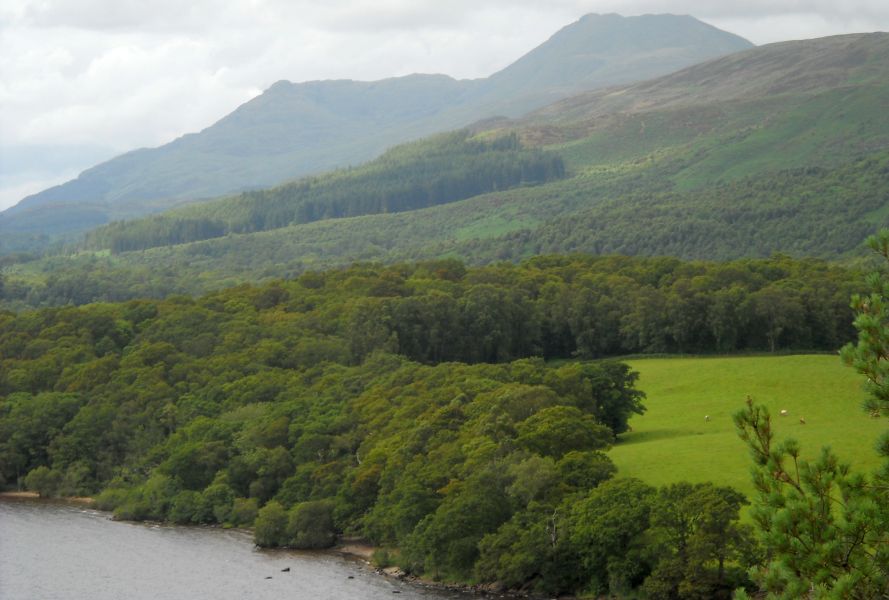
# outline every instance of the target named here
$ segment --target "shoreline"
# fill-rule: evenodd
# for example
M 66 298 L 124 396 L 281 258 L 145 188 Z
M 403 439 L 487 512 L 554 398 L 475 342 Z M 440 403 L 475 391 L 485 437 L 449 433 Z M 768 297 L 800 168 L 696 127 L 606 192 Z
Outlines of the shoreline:
M 91 497 L 81 496 L 47 497 L 41 497 L 37 492 L 29 491 L 2 491 L 0 494 L 0 499 L 23 500 L 38 500 L 50 502 L 55 502 L 75 504 L 88 506 L 94 504 L 95 499 Z
M 334 546 L 329 549 L 329 551 L 337 553 L 362 560 L 368 564 L 372 565 L 371 561 L 373 554 L 378 548 L 363 540 L 351 538 L 340 538 Z
M 356 560 L 375 573 L 384 577 L 398 580 L 425 589 L 450 592 L 454 592 L 476 596 L 494 596 L 507 599 L 541 599 L 549 596 L 513 590 L 506 590 L 497 584 L 474 584 L 446 583 L 408 574 L 396 566 L 378 567 L 373 564 L 372 559 L 374 552 L 380 549 L 364 540 L 356 538 L 340 538 L 336 545 L 325 551 L 333 553 Z M 575 596 L 559 596 L 564 600 L 572 600 Z

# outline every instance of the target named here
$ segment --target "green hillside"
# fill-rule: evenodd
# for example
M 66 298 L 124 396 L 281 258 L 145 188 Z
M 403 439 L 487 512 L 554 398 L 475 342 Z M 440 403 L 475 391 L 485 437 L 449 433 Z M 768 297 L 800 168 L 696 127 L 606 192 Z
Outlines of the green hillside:
M 872 418 L 860 408 L 865 398 L 861 376 L 841 363 L 837 355 L 797 355 L 774 357 L 746 357 L 643 359 L 627 361 L 641 375 L 637 386 L 646 393 L 646 414 L 631 419 L 632 432 L 623 434 L 620 441 L 609 453 L 622 475 L 638 477 L 653 485 L 662 485 L 683 480 L 698 482 L 711 481 L 753 494 L 748 449 L 738 437 L 731 416 L 742 409 L 747 396 L 769 407 L 778 439 L 793 437 L 801 443 L 806 458 L 815 459 L 823 446 L 829 446 L 858 471 L 872 471 L 881 463 L 874 442 L 885 429 L 885 421 Z M 778 416 L 781 409 L 788 410 L 788 417 Z M 708 414 L 712 421 L 704 422 Z
M 748 41 L 687 16 L 651 15 L 624 18 L 617 15 L 589 15 L 554 34 L 551 39 L 490 78 L 459 81 L 445 75 L 412 75 L 370 82 L 346 80 L 293 83 L 282 80 L 205 130 L 186 135 L 157 148 L 135 150 L 86 170 L 76 179 L 25 198 L 19 205 L 0 214 L 0 234 L 16 234 L 0 245 L 0 251 L 13 251 L 29 244 L 22 234 L 57 234 L 84 230 L 108 221 L 150 214 L 188 201 L 275 185 L 300 176 L 368 161 L 394 145 L 497 116 L 517 117 L 549 103 L 583 91 L 655 77 L 713 58 L 752 47 Z M 48 210 L 69 207 L 66 221 L 53 220 Z
M 404 146 L 375 163 L 271 190 L 193 206 L 149 220 L 114 225 L 93 235 L 87 252 L 15 267 L 6 276 L 27 286 L 40 285 L 62 269 L 67 275 L 99 267 L 113 279 L 128 280 L 162 277 L 172 281 L 175 291 L 195 293 L 243 281 L 258 281 L 362 261 L 392 262 L 456 257 L 475 265 L 551 253 L 658 255 L 725 260 L 782 253 L 836 259 L 860 256 L 860 240 L 889 222 L 886 191 L 889 185 L 889 86 L 885 83 L 889 52 L 888 34 L 867 34 L 770 45 L 700 65 L 660 79 L 565 101 L 518 122 L 493 122 L 471 130 Z M 543 177 L 541 185 L 513 187 L 467 197 L 486 188 L 470 184 L 483 167 L 465 148 L 516 137 L 523 149 L 477 155 L 506 158 L 509 165 L 538 160 L 535 149 L 557 156 L 565 167 L 565 177 Z M 429 168 L 441 170 L 468 192 L 446 195 L 447 204 L 431 206 L 427 192 L 414 193 L 398 181 L 426 181 Z M 323 202 L 365 208 L 357 212 L 320 212 L 326 219 L 309 222 L 296 217 L 308 197 L 330 185 L 340 195 Z M 418 209 L 394 213 L 387 210 L 387 194 L 397 204 L 404 195 L 403 207 Z M 102 251 L 158 247 L 104 257 Z M 525 181 L 520 175 L 507 181 L 507 186 Z M 209 232 L 190 225 L 210 223 Z M 448 139 L 465 140 L 457 144 L 440 143 Z M 216 238 L 181 244 L 200 237 Z
M 889 184 L 889 153 L 881 153 L 844 165 L 831 168 L 798 168 L 682 192 L 676 191 L 657 177 L 668 167 L 625 165 L 595 169 L 567 180 L 483 195 L 451 204 L 410 212 L 328 220 L 257 233 L 231 235 L 201 242 L 122 253 L 106 259 L 87 255 L 53 259 L 22 268 L 40 277 L 39 269 L 55 270 L 62 267 L 72 271 L 99 261 L 107 270 L 176 272 L 183 283 L 182 291 L 195 292 L 232 282 L 261 280 L 360 261 L 394 262 L 455 256 L 474 264 L 559 252 L 606 254 L 676 255 L 685 258 L 767 257 L 774 252 L 835 258 L 858 255 L 861 240 L 887 221 L 885 190 Z M 573 159 L 565 152 L 566 163 Z
M 470 139 L 470 133 L 465 130 L 399 146 L 361 168 L 337 171 L 324 176 L 303 179 L 267 190 L 251 192 L 213 202 L 187 207 L 136 221 L 113 223 L 87 235 L 87 247 L 121 252 L 216 238 L 233 233 L 251 233 L 282 228 L 290 225 L 369 214 L 398 213 L 448 203 L 494 191 L 526 185 L 538 185 L 564 177 L 564 164 L 557 154 L 522 148 L 516 135 Z

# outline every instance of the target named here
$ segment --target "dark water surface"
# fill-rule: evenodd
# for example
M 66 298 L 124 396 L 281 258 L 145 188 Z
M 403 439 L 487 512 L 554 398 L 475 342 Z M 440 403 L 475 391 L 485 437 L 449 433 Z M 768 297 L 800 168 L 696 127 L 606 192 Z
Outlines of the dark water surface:
M 108 600 L 141 599 L 286 600 L 418 599 L 437 600 L 467 597 L 463 594 L 427 590 L 379 576 L 354 560 L 332 554 L 285 551 L 258 551 L 247 533 L 210 528 L 172 527 L 110 521 L 108 514 L 73 505 L 50 503 L 42 501 L 1 499 L 0 504 L 0 600 Z M 288 566 L 291 572 L 280 571 Z

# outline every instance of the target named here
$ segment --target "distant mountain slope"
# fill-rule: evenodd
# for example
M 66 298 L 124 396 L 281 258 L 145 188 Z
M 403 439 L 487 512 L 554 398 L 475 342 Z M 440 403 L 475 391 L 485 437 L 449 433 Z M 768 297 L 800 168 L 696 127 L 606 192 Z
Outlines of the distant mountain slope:
M 637 17 L 611 15 L 588 15 L 559 31 L 546 42 L 517 61 L 486 79 L 478 81 L 468 108 L 475 114 L 492 114 L 515 117 L 534 109 L 582 92 L 610 86 L 646 80 L 717 57 L 752 48 L 752 43 L 687 16 L 667 15 L 645 15 Z
M 854 260 L 865 236 L 889 224 L 889 118 L 889 34 L 867 34 L 772 45 L 691 68 L 657 80 L 566 101 L 521 120 L 491 123 L 489 130 L 474 129 L 467 142 L 517 136 L 525 147 L 537 147 L 562 159 L 568 177 L 501 190 L 419 210 L 329 219 L 254 232 L 233 228 L 225 237 L 105 256 L 107 249 L 17 266 L 6 283 L 14 298 L 53 302 L 104 297 L 92 293 L 70 296 L 71 290 L 97 278 L 89 289 L 115 288 L 115 299 L 149 293 L 197 291 L 359 261 L 393 262 L 428 258 L 457 257 L 475 264 L 555 252 L 615 253 L 713 259 L 769 256 L 772 252 Z M 263 203 L 242 203 L 235 198 L 209 204 L 198 203 L 157 218 L 178 223 L 205 217 L 243 223 L 249 211 L 263 212 Z M 150 220 L 138 220 L 107 232 L 120 249 L 140 231 L 152 230 Z M 367 168 L 386 170 L 391 165 L 383 159 L 376 164 L 333 174 L 338 178 L 361 177 Z M 30 287 L 15 282 L 46 282 L 46 288 Z M 647 103 L 645 89 L 658 99 Z M 111 242 L 93 248 L 115 248 Z
M 767 255 L 777 252 L 833 258 L 854 256 L 864 237 L 889 221 L 889 80 L 883 76 L 889 62 L 889 34 L 847 36 L 769 46 L 742 53 L 728 70 L 724 58 L 653 81 L 601 93 L 607 103 L 614 94 L 630 98 L 610 111 L 592 102 L 593 94 L 552 106 L 529 117 L 474 134 L 482 141 L 510 134 L 561 157 L 569 176 L 533 186 L 493 192 L 422 210 L 322 220 L 253 232 L 238 225 L 217 239 L 114 254 L 109 268 L 141 273 L 162 272 L 179 280 L 171 289 L 196 291 L 234 282 L 280 276 L 361 260 L 396 261 L 453 256 L 477 263 L 557 252 L 616 253 L 726 259 Z M 156 217 L 170 232 L 204 218 L 244 224 L 277 205 L 234 199 L 195 205 Z M 108 229 L 93 248 L 147 247 L 137 241 L 155 225 L 147 219 Z M 34 268 L 74 272 L 96 258 L 89 254 L 70 260 L 58 259 Z M 382 160 L 377 164 L 338 173 L 337 178 L 361 177 L 367 168 L 389 170 L 391 161 Z M 797 56 L 803 68 L 789 77 L 785 68 Z M 648 88 L 660 103 L 645 102 Z M 359 201 L 363 193 L 360 184 L 353 192 Z M 282 194 L 281 207 L 291 206 Z
M 562 178 L 565 173 L 563 161 L 556 154 L 522 148 L 516 135 L 470 138 L 471 132 L 463 130 L 397 146 L 362 167 L 335 171 L 326 175 L 309 177 L 265 190 L 252 191 L 210 202 L 196 203 L 157 215 L 109 224 L 87 234 L 86 246 L 95 249 L 107 248 L 119 252 L 197 241 L 238 233 L 249 233 L 280 228 L 296 224 L 371 214 L 404 212 L 453 202 L 494 191 L 545 183 Z
M 239 282 L 291 276 L 307 270 L 347 265 L 357 261 L 395 262 L 456 257 L 475 265 L 552 253 L 622 254 L 651 256 L 668 255 L 691 259 L 725 260 L 748 257 L 767 257 L 776 252 L 825 258 L 847 258 L 861 251 L 863 239 L 881 226 L 889 226 L 889 151 L 834 168 L 808 168 L 757 174 L 734 183 L 704 186 L 694 191 L 677 192 L 659 178 L 677 165 L 673 163 L 651 165 L 600 178 L 590 175 L 539 186 L 488 194 L 450 204 L 409 212 L 327 220 L 266 231 L 113 255 L 106 266 L 145 273 L 178 273 L 178 291 L 197 292 Z M 52 265 L 69 277 L 79 264 L 97 266 L 90 254 Z
M 734 101 L 761 99 L 789 94 L 797 95 L 883 82 L 889 79 L 889 47 L 886 33 L 862 33 L 772 44 L 736 53 L 689 67 L 679 72 L 631 85 L 591 91 L 551 104 L 530 115 L 525 122 L 571 123 L 617 113 L 637 113 Z
M 640 80 L 673 71 L 701 61 L 751 47 L 751 43 L 686 16 L 652 15 L 625 18 L 615 15 L 589 15 L 563 29 L 509 67 L 486 79 L 458 81 L 444 75 L 415 75 L 373 82 L 321 81 L 296 84 L 280 81 L 212 126 L 196 134 L 189 134 L 159 148 L 135 150 L 85 171 L 77 179 L 26 198 L 16 206 L 0 214 L 0 234 L 51 233 L 84 229 L 111 220 L 156 212 L 181 202 L 266 186 L 306 174 L 368 160 L 394 144 L 498 115 L 515 117 L 547 103 L 589 89 Z M 67 219 L 48 221 L 57 207 L 75 205 L 77 209 L 66 208 Z

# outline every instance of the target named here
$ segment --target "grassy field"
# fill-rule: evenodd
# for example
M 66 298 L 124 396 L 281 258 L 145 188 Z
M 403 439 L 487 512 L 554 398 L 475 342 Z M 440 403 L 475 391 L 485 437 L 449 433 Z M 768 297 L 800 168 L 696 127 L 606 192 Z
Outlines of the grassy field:
M 638 387 L 647 393 L 647 412 L 630 420 L 633 431 L 621 436 L 621 440 L 610 453 L 621 475 L 637 477 L 657 486 L 682 480 L 697 482 L 709 481 L 734 487 L 749 494 L 753 492 L 750 476 L 751 462 L 746 448 L 737 436 L 730 417 L 743 407 L 747 395 L 769 407 L 777 438 L 793 437 L 801 443 L 805 458 L 815 458 L 823 446 L 830 446 L 856 469 L 872 469 L 880 462 L 874 447 L 878 434 L 886 428 L 886 420 L 872 418 L 860 409 L 866 393 L 862 389 L 863 378 L 833 355 L 801 355 L 799 356 L 639 359 L 627 361 L 640 375 Z M 789 412 L 787 418 L 777 415 L 782 408 Z M 798 422 L 804 416 L 806 424 Z

